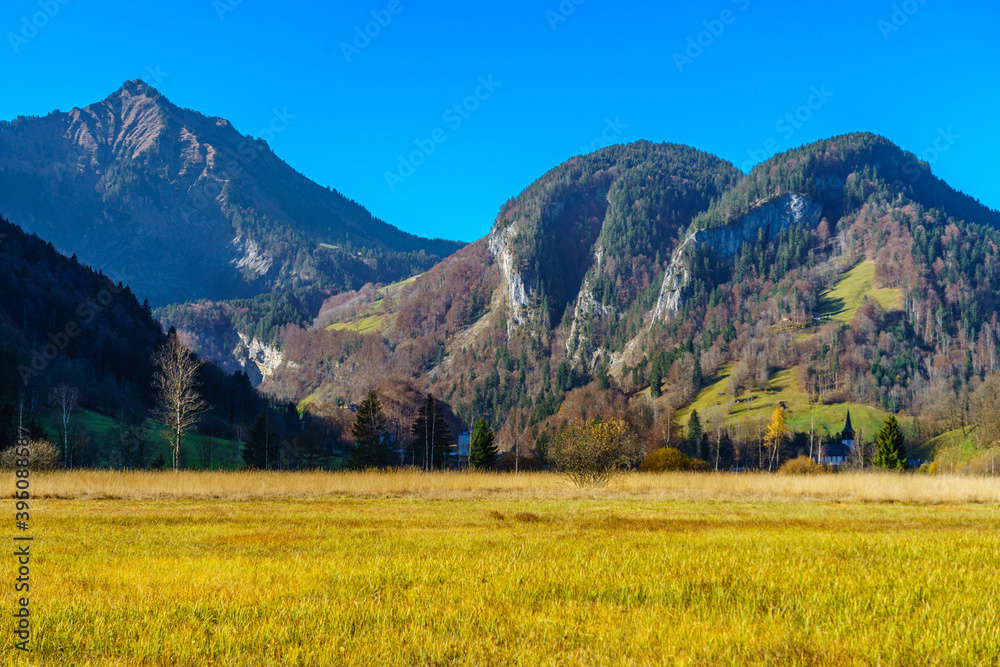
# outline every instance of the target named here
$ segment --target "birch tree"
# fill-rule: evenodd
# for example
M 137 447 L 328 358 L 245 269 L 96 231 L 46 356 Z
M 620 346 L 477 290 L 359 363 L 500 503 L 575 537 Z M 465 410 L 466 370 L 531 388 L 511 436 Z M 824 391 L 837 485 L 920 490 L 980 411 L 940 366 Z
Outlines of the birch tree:
M 62 429 L 64 464 L 68 469 L 73 467 L 72 450 L 69 444 L 69 424 L 72 414 L 79 405 L 79 391 L 74 387 L 65 384 L 61 384 L 54 388 L 50 396 L 50 402 L 58 410 Z
M 153 384 L 157 399 L 153 414 L 158 420 L 165 424 L 170 434 L 174 471 L 179 470 L 179 457 L 181 444 L 186 433 L 198 423 L 200 416 L 208 408 L 199 391 L 198 374 L 202 364 L 181 342 L 176 333 L 171 333 L 167 343 L 156 352 L 153 358 L 155 368 Z

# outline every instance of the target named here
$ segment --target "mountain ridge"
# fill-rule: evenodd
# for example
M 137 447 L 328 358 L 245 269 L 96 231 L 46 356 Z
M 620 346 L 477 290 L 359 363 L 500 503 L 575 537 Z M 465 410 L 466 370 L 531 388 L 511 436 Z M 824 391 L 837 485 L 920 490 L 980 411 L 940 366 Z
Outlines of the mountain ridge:
M 228 121 L 179 107 L 142 81 L 130 81 L 100 102 L 38 118 L 22 118 L 0 125 L 0 197 L 10 218 L 109 274 L 127 281 L 157 305 L 202 298 L 221 299 L 250 297 L 274 289 L 291 289 L 320 301 L 334 291 L 356 288 L 375 279 L 399 279 L 426 269 L 464 244 L 436 239 L 421 239 L 389 225 L 339 193 L 308 180 L 275 155 L 263 140 L 241 135 Z M 289 241 L 297 247 L 291 252 L 283 245 Z
M 283 396 L 290 378 L 319 405 L 339 395 L 352 397 L 362 388 L 357 379 L 400 372 L 450 404 L 467 420 L 483 416 L 499 427 L 503 438 L 541 443 L 574 414 L 627 414 L 636 420 L 667 418 L 691 400 L 724 364 L 732 364 L 732 398 L 760 390 L 780 370 L 812 401 L 830 395 L 892 412 L 904 409 L 932 413 L 947 401 L 947 387 L 963 386 L 997 365 L 1000 321 L 997 213 L 950 187 L 907 152 L 878 135 L 857 132 L 810 144 L 776 156 L 744 175 L 726 162 L 690 148 L 639 142 L 572 159 L 545 174 L 504 205 L 489 235 L 432 269 L 404 289 L 396 303 L 380 317 L 379 333 L 296 330 L 284 364 L 266 386 Z M 862 299 L 849 322 L 823 320 L 826 296 L 844 273 L 863 259 L 874 268 L 873 289 L 899 293 L 898 307 Z M 339 361 L 322 368 L 305 351 L 314 346 L 332 346 Z M 711 239 L 677 252 L 684 238 Z M 677 294 L 668 313 L 661 305 L 665 291 Z M 675 178 L 686 170 L 702 174 L 698 179 Z M 687 277 L 667 285 L 670 272 Z M 659 433 L 678 433 L 665 423 Z

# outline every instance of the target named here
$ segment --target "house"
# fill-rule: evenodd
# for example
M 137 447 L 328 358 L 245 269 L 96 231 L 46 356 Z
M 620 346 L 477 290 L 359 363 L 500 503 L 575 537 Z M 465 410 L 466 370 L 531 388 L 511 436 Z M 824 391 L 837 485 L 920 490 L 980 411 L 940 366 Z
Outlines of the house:
M 852 427 L 850 413 L 848 409 L 845 426 L 841 435 L 841 442 L 828 444 L 821 447 L 818 458 L 818 462 L 822 465 L 826 465 L 834 467 L 839 467 L 844 465 L 849 462 L 854 452 L 855 440 L 855 435 Z

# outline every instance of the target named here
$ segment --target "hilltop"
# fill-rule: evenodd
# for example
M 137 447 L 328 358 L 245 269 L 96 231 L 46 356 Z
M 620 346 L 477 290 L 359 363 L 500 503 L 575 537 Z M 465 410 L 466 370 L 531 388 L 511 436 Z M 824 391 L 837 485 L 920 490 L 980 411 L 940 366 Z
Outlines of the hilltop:
M 503 206 L 490 234 L 398 289 L 392 300 L 367 299 L 378 309 L 336 313 L 286 336 L 286 363 L 266 387 L 293 400 L 308 395 L 316 402 L 357 394 L 371 378 L 402 375 L 451 404 L 464 420 L 483 416 L 502 428 L 506 442 L 543 443 L 566 420 L 602 414 L 627 415 L 652 444 L 677 437 L 694 403 L 725 376 L 725 389 L 714 387 L 723 415 L 710 417 L 732 426 L 744 400 L 786 390 L 796 395 L 794 424 L 823 404 L 825 433 L 834 438 L 848 406 L 874 422 L 889 413 L 921 414 L 910 433 L 948 419 L 943 407 L 960 386 L 973 386 L 997 367 L 1000 215 L 934 177 L 927 165 L 881 136 L 861 133 L 835 137 L 778 155 L 744 175 L 727 162 L 689 147 L 642 142 L 604 149 L 554 168 Z M 314 349 L 336 350 L 332 359 L 312 356 Z

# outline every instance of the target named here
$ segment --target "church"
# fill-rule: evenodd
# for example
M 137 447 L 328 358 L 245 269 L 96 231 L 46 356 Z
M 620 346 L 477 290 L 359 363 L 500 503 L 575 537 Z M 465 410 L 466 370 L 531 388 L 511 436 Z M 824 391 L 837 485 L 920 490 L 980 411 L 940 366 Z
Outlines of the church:
M 822 446 L 818 458 L 818 462 L 822 465 L 837 467 L 845 465 L 850 459 L 854 452 L 855 436 L 852 426 L 850 413 L 848 409 L 845 425 L 841 435 L 841 443 L 832 443 Z

